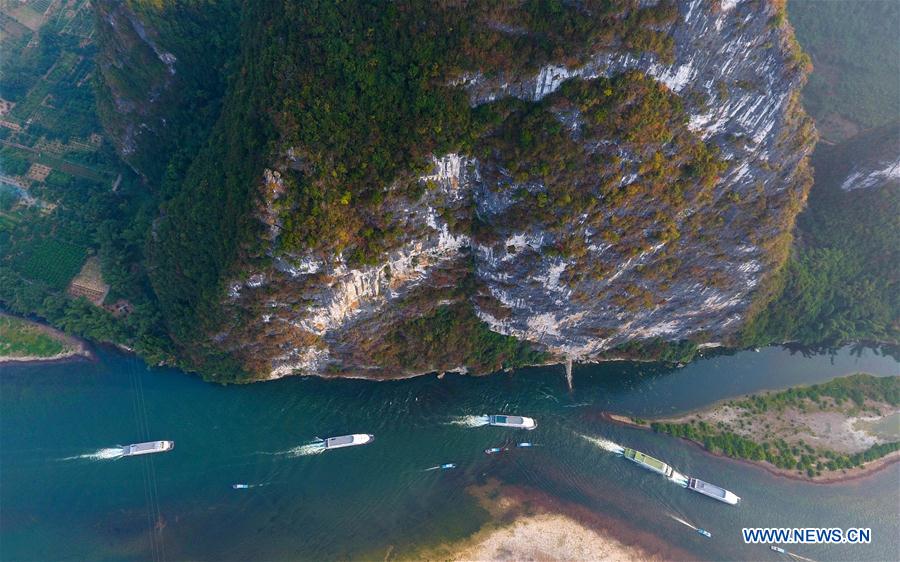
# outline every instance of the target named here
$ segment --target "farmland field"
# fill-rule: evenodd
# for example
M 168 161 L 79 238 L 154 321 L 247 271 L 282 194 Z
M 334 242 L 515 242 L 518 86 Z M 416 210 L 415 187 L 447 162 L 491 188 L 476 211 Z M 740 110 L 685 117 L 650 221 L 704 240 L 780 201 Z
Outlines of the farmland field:
M 32 31 L 39 29 L 43 23 L 43 13 L 38 12 L 26 5 L 21 5 L 17 7 L 12 7 L 8 9 L 8 13 L 14 18 Z
M 19 218 L 0 211 L 0 231 L 5 230 L 11 230 L 20 222 Z
M 7 14 L 0 12 L 0 41 L 15 40 L 19 39 L 31 33 L 29 29 Z
M 64 289 L 72 278 L 79 272 L 86 256 L 84 248 L 50 238 L 46 238 L 30 242 L 19 243 L 12 258 L 12 267 L 23 276 L 29 279 L 43 282 L 52 287 L 59 289 Z
M 28 4 L 31 9 L 38 13 L 43 14 L 48 9 L 52 2 L 52 0 L 31 0 Z

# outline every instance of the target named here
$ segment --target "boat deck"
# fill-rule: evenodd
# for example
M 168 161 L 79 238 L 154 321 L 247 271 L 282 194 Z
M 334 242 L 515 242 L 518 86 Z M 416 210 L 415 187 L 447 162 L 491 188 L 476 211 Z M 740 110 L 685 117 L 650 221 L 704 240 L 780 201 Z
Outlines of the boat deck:
M 695 478 L 691 478 L 690 487 L 701 493 L 723 499 L 726 497 L 726 490 L 720 487 Z
M 651 467 L 661 472 L 665 472 L 668 467 L 668 465 L 660 460 L 635 450 L 630 450 L 625 453 L 626 457 L 634 461 Z

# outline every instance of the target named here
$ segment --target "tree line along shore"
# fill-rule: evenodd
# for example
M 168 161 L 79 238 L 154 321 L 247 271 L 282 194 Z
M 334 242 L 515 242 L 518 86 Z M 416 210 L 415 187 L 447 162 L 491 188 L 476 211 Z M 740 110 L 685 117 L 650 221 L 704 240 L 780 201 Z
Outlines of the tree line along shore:
M 683 438 L 701 445 L 710 453 L 759 463 L 779 474 L 818 481 L 842 480 L 877 468 L 896 459 L 900 450 L 900 376 L 878 377 L 866 374 L 855 374 L 820 384 L 763 393 L 725 401 L 704 409 L 673 418 L 645 419 L 608 414 L 610 420 Z

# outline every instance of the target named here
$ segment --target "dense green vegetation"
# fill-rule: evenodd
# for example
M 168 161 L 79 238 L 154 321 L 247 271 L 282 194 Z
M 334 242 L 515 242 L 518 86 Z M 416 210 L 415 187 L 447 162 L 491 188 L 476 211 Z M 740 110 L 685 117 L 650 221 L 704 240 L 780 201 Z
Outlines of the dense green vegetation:
M 172 347 L 165 334 L 145 273 L 140 264 L 156 205 L 143 184 L 120 163 L 114 149 L 102 135 L 95 107 L 92 73 L 96 46 L 92 40 L 91 11 L 89 2 L 56 3 L 40 29 L 17 36 L 4 35 L 2 47 L 7 56 L 0 58 L 0 96 L 18 103 L 5 119 L 20 126 L 19 130 L 3 128 L 5 145 L 0 151 L 5 174 L 23 176 L 33 161 L 53 168 L 45 180 L 20 178 L 26 190 L 0 188 L 0 306 L 13 312 L 39 316 L 73 334 L 129 345 L 153 363 L 171 357 Z M 86 253 L 99 255 L 105 281 L 111 285 L 109 301 L 124 299 L 132 305 L 133 313 L 119 318 L 85 300 L 68 297 L 64 289 L 83 264 Z
M 732 432 L 719 430 L 702 421 L 695 424 L 676 424 L 655 422 L 651 424 L 655 431 L 699 442 L 710 452 L 730 457 L 756 461 L 766 461 L 779 468 L 797 471 L 811 477 L 821 475 L 823 470 L 839 470 L 858 467 L 867 462 L 884 456 L 900 449 L 900 442 L 877 444 L 862 452 L 851 454 L 842 454 L 804 444 L 790 445 L 782 439 L 758 443 Z
M 740 340 L 744 346 L 793 341 L 812 346 L 833 346 L 852 341 L 900 343 L 900 224 L 900 187 L 896 181 L 874 188 L 844 192 L 839 185 L 857 168 L 864 170 L 895 157 L 900 133 L 898 106 L 900 49 L 895 36 L 900 17 L 900 6 L 895 2 L 875 0 L 870 2 L 819 2 L 812 0 L 794 0 L 789 3 L 790 18 L 800 43 L 812 56 L 815 68 L 804 91 L 804 102 L 826 139 L 844 141 L 837 145 L 820 143 L 814 156 L 815 184 L 809 196 L 807 209 L 799 216 L 795 248 L 777 283 L 777 298 L 747 325 Z M 886 123 L 884 127 L 843 140 L 861 130 Z
M 862 2 L 847 1 L 789 0 L 788 5 L 789 15 L 797 37 L 804 50 L 810 54 L 815 68 L 804 91 L 804 105 L 815 119 L 825 138 L 831 140 L 842 140 L 858 131 L 885 124 L 896 119 L 900 94 L 900 82 L 896 79 L 900 68 L 900 44 L 897 40 L 897 30 L 900 25 L 900 4 L 893 0 L 869 0 Z
M 647 340 L 634 340 L 613 348 L 608 353 L 608 357 L 641 360 L 650 360 L 676 364 L 689 362 L 695 358 L 699 350 L 695 342 L 684 340 L 672 342 L 657 338 Z
M 86 253 L 84 248 L 50 238 L 45 238 L 26 245 L 19 245 L 20 253 L 11 256 L 11 264 L 14 269 L 29 279 L 44 281 L 50 288 L 61 289 L 66 287 L 71 279 L 78 273 L 84 261 Z
M 60 341 L 33 324 L 24 320 L 0 314 L 0 358 L 7 357 L 52 357 L 64 351 L 65 347 Z
M 589 2 L 579 8 L 548 1 L 490 6 L 475 4 L 445 8 L 426 3 L 357 3 L 306 2 L 292 7 L 285 13 L 267 13 L 261 8 L 253 20 L 262 20 L 266 35 L 284 37 L 284 45 L 272 54 L 273 76 L 267 80 L 277 82 L 277 111 L 274 115 L 284 146 L 292 146 L 303 165 L 279 206 L 288 212 L 281 241 L 284 250 L 295 251 L 313 247 L 326 251 L 341 251 L 348 247 L 363 261 L 383 249 L 377 211 L 391 182 L 409 183 L 416 171 L 423 171 L 429 154 L 470 149 L 485 125 L 471 113 L 465 92 L 447 83 L 465 71 L 478 70 L 489 73 L 538 66 L 564 52 L 571 60 L 585 55 L 584 46 L 621 37 L 643 51 L 662 41 L 637 38 L 660 33 L 648 28 L 673 21 L 678 12 L 668 3 L 632 12 L 624 26 L 614 18 L 631 4 L 630 2 Z M 507 34 L 497 29 L 499 22 L 524 32 Z
M 531 67 L 565 56 L 568 63 L 590 54 L 585 47 L 620 40 L 633 50 L 652 50 L 664 58 L 671 57 L 671 42 L 661 30 L 678 15 L 669 2 L 641 10 L 628 0 L 588 2 L 578 6 L 552 2 L 489 5 L 476 3 L 457 6 L 410 2 L 291 2 L 277 6 L 259 2 L 245 7 L 242 47 L 222 116 L 211 138 L 183 176 L 177 168 L 168 171 L 173 197 L 164 204 L 151 254 L 153 285 L 172 336 L 201 364 L 217 352 L 199 343 L 228 320 L 219 305 L 225 278 L 252 263 L 266 262 L 262 240 L 251 212 L 261 195 L 256 191 L 264 165 L 275 160 L 291 165 L 284 176 L 285 192 L 275 202 L 284 224 L 279 240 L 282 251 L 343 252 L 353 265 L 370 262 L 389 247 L 394 236 L 380 210 L 387 198 L 406 196 L 417 191 L 412 179 L 426 169 L 429 154 L 471 149 L 476 139 L 499 127 L 498 114 L 473 112 L 462 89 L 447 85 L 467 71 L 479 70 L 488 74 Z M 615 103 L 627 105 L 641 97 L 655 110 L 657 102 L 676 103 L 657 92 L 652 82 L 632 80 L 629 87 L 612 86 L 621 96 L 608 102 L 609 126 L 614 121 Z M 640 114 L 663 129 L 671 115 L 665 111 L 659 116 Z M 684 161 L 686 174 L 704 174 Z
M 900 134 L 897 126 L 893 125 L 835 147 L 820 149 L 812 160 L 816 170 L 816 184 L 809 197 L 808 207 L 798 218 L 798 243 L 782 275 L 783 290 L 778 298 L 746 327 L 743 336 L 744 345 L 761 345 L 771 342 L 796 341 L 803 344 L 832 346 L 851 341 L 870 341 L 897 344 L 900 340 L 900 198 L 900 184 L 895 181 L 873 188 L 844 191 L 839 186 L 854 166 L 869 160 L 872 154 L 884 154 L 895 146 Z
M 96 18 L 98 30 L 98 70 L 103 76 L 97 83 L 99 116 L 105 127 L 117 137 L 129 136 L 123 131 L 129 126 L 138 129 L 134 149 L 126 158 L 147 180 L 147 186 L 162 197 L 169 197 L 178 192 L 190 162 L 208 139 L 211 128 L 218 118 L 232 63 L 237 51 L 240 37 L 239 26 L 242 2 L 231 0 L 184 0 L 160 2 L 148 0 L 127 1 L 127 8 L 146 29 L 152 29 L 151 39 L 176 58 L 174 75 L 152 48 L 134 30 L 128 29 L 128 16 L 117 16 L 121 29 L 115 29 L 108 23 L 119 10 L 116 2 L 98 2 Z M 123 112 L 116 100 L 126 100 L 127 111 Z
M 780 468 L 800 471 L 811 477 L 821 474 L 823 470 L 838 470 L 856 467 L 900 449 L 900 442 L 877 444 L 859 453 L 845 454 L 822 448 L 815 448 L 801 441 L 790 445 L 785 439 L 775 437 L 757 441 L 736 433 L 721 422 L 715 425 L 702 420 L 692 420 L 688 423 L 654 422 L 650 424 L 654 431 L 665 433 L 699 442 L 709 451 L 736 458 L 768 462 Z M 741 410 L 743 416 L 757 418 L 770 411 L 784 412 L 787 407 L 803 411 L 814 409 L 837 409 L 848 414 L 869 409 L 870 402 L 885 403 L 895 407 L 900 404 L 900 377 L 874 377 L 870 375 L 859 374 L 836 379 L 826 383 L 760 395 L 753 395 L 743 399 L 727 402 L 725 406 Z
M 732 406 L 744 409 L 754 414 L 760 414 L 772 409 L 781 411 L 788 407 L 798 407 L 807 400 L 825 406 L 824 397 L 831 398 L 838 405 L 852 402 L 857 408 L 864 409 L 866 400 L 888 403 L 892 406 L 900 405 L 900 377 L 877 377 L 865 374 L 856 374 L 850 376 L 837 378 L 825 383 L 789 389 L 779 392 L 771 392 L 761 395 L 752 395 L 744 399 L 730 402 Z
M 4 56 L 0 61 L 0 97 L 17 104 L 7 118 L 16 121 L 31 120 L 27 131 L 36 138 L 42 136 L 67 142 L 74 137 L 85 137 L 100 130 L 94 107 L 94 98 L 91 84 L 87 77 L 93 67 L 92 60 L 96 50 L 93 44 L 84 42 L 82 37 L 58 32 L 52 25 L 40 32 L 40 39 L 33 48 L 24 48 L 14 56 Z
M 439 307 L 431 314 L 408 321 L 397 327 L 382 340 L 379 351 L 374 358 L 380 365 L 396 365 L 413 372 L 456 367 L 464 365 L 479 373 L 496 371 L 505 368 L 539 364 L 547 358 L 546 354 L 532 350 L 530 345 L 492 331 L 475 315 L 471 305 L 467 303 L 458 303 Z
M 170 359 L 177 350 L 194 366 L 222 380 L 241 377 L 242 367 L 210 342 L 209 335 L 242 320 L 221 307 L 224 280 L 249 267 L 265 266 L 268 260 L 253 212 L 259 202 L 260 170 L 274 162 L 288 166 L 285 194 L 275 202 L 283 223 L 280 251 L 342 252 L 352 265 L 374 262 L 399 236 L 381 210 L 391 198 L 416 198 L 425 187 L 414 183 L 433 153 L 464 150 L 508 168 L 518 181 L 540 184 L 541 189 L 520 190 L 518 206 L 505 220 L 538 220 L 558 230 L 559 244 L 549 251 L 574 259 L 584 253 L 584 237 L 561 218 L 588 213 L 587 225 L 602 232 L 625 259 L 656 243 L 682 237 L 671 218 L 686 207 L 703 206 L 722 165 L 715 151 L 688 133 L 680 100 L 654 81 L 635 73 L 588 82 L 572 81 L 538 104 L 506 99 L 474 109 L 452 79 L 478 71 L 487 76 L 530 70 L 547 63 L 576 64 L 596 48 L 614 45 L 672 60 L 674 43 L 664 30 L 679 14 L 671 2 L 643 8 L 634 0 L 542 1 L 471 3 L 285 1 L 281 3 L 192 0 L 169 2 L 134 0 L 127 3 L 178 62 L 172 75 L 150 46 L 125 26 L 100 33 L 98 98 L 101 120 L 111 129 L 141 122 L 150 123 L 130 161 L 144 178 L 119 168 L 109 143 L 85 149 L 67 145 L 59 158 L 6 147 L 2 156 L 6 173 L 24 174 L 33 160 L 53 164 L 54 172 L 30 192 L 57 207 L 52 212 L 28 207 L 5 194 L 0 216 L 0 302 L 16 311 L 37 313 L 80 334 L 129 344 L 152 360 Z M 897 291 L 876 281 L 890 271 L 895 229 L 876 232 L 878 251 L 859 252 L 863 210 L 853 220 L 817 219 L 821 233 L 846 233 L 846 243 L 819 252 L 800 250 L 785 273 L 783 299 L 757 318 L 744 336 L 748 345 L 788 339 L 819 343 L 858 338 L 896 340 Z M 86 143 L 86 136 L 98 130 L 90 85 L 91 59 L 98 50 L 81 24 L 74 21 L 48 27 L 29 50 L 30 34 L 7 38 L 3 48 L 22 54 L 0 60 L 1 95 L 18 103 L 11 118 L 38 117 L 13 139 L 31 147 L 51 141 Z M 468 309 L 452 306 L 400 328 L 391 336 L 395 345 L 420 333 L 452 340 L 474 366 L 510 366 L 534 357 L 510 339 L 488 333 Z M 46 259 L 60 244 L 99 253 L 112 300 L 126 298 L 136 311 L 124 319 L 61 294 L 75 261 Z M 619 187 L 623 163 L 612 153 L 578 151 L 561 123 L 574 110 L 585 116 L 587 136 L 621 139 L 626 148 L 646 156 L 637 181 Z M 619 351 L 683 362 L 695 353 L 694 343 L 635 342 Z M 634 285 L 615 302 L 631 310 L 654 304 L 652 291 Z M 674 258 L 643 273 L 661 282 L 680 273 Z M 451 358 L 398 352 L 392 360 L 442 364 Z M 124 118 L 115 100 L 156 100 Z M 640 209 L 601 222 L 600 204 Z M 476 221 L 452 225 L 475 236 L 489 237 L 488 229 Z M 696 232 L 717 217 L 700 211 L 690 228 Z M 571 268 L 579 275 L 604 276 L 603 264 L 593 269 Z M 99 23 L 116 4 L 99 2 Z M 124 179 L 114 192 L 108 188 L 121 170 Z M 155 111 L 165 112 L 166 125 L 159 128 Z M 604 178 L 598 194 L 584 188 Z M 871 268 L 879 250 L 887 256 Z M 796 313 L 784 303 L 803 303 Z

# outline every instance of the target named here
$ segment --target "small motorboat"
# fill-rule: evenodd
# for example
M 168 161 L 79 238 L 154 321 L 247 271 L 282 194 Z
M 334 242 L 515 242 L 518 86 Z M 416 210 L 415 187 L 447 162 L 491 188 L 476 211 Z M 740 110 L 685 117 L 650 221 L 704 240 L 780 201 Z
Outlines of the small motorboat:
M 712 536 L 710 532 L 704 529 L 697 529 L 697 531 L 699 534 L 704 536 L 708 538 L 711 538 Z
M 770 548 L 772 550 L 779 553 L 786 554 L 785 548 L 784 550 L 783 548 L 773 545 L 771 545 Z
M 508 450 L 505 448 L 491 447 L 493 448 L 488 448 L 484 450 L 485 454 L 490 455 L 498 454 Z
M 519 448 L 529 448 L 534 447 L 534 444 L 529 442 L 522 442 L 515 445 Z
M 249 489 L 250 486 L 247 484 L 237 483 L 232 485 L 233 490 L 234 489 Z

